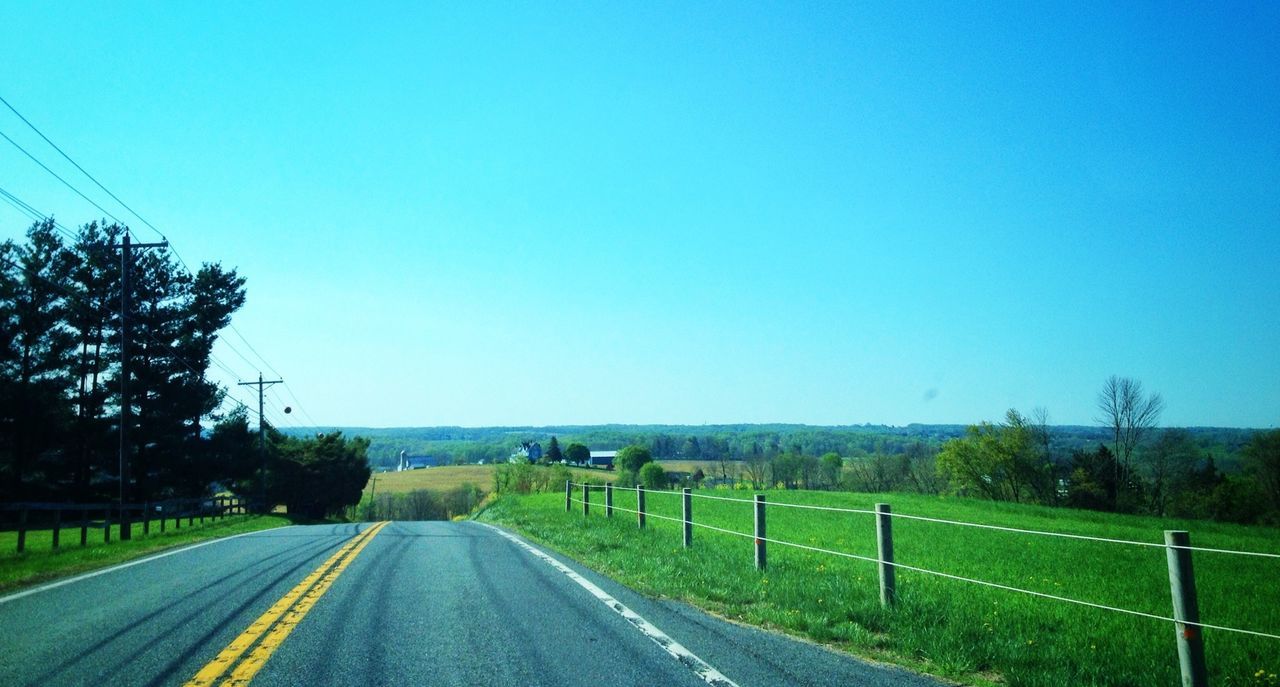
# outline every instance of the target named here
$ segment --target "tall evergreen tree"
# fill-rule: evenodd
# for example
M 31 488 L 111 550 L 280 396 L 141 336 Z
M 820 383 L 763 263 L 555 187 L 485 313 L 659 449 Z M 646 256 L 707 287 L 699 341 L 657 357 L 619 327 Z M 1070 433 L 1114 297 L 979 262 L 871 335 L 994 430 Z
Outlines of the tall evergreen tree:
M 8 497 L 48 490 L 49 481 L 43 471 L 46 463 L 55 460 L 60 438 L 65 435 L 69 417 L 67 401 L 72 383 L 73 337 L 66 327 L 66 286 L 73 263 L 63 245 L 52 218 L 32 225 L 27 234 L 27 244 L 10 252 L 16 260 L 7 289 L 11 298 L 8 317 L 13 327 L 6 354 L 0 360 L 0 378 L 4 378 L 3 413 L 8 422 L 0 426 L 0 446 L 6 447 L 3 493 Z

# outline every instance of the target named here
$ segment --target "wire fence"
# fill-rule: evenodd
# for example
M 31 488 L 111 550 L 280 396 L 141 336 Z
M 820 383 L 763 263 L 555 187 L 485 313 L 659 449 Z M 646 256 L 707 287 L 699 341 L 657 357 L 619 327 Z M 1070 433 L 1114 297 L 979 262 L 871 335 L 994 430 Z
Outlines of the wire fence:
M 693 498 L 740 504 L 745 507 L 821 511 L 915 521 L 999 531 L 1025 535 L 1050 537 L 1149 548 L 1165 549 L 1170 560 L 1172 582 L 1174 560 L 1194 552 L 1274 559 L 1280 559 L 1280 554 L 1180 544 L 1166 536 L 1166 544 L 1012 527 L 892 512 L 882 504 L 880 510 L 873 510 L 769 501 L 760 496 L 753 500 L 697 493 L 687 488 L 681 492 L 637 488 L 638 508 L 633 509 L 612 505 L 612 492 L 619 490 L 610 485 L 593 485 L 568 481 L 566 485 L 566 511 L 575 503 L 581 505 L 585 516 L 593 504 L 589 498 L 590 491 L 604 491 L 606 496 L 606 515 L 615 510 L 636 515 L 641 520 L 654 519 L 679 523 L 689 530 L 696 528 L 752 540 L 758 548 L 770 544 L 871 563 L 878 565 L 1065 603 L 1176 624 L 1180 626 L 1213 630 L 1276 640 L 1280 640 L 1280 634 L 1202 622 L 1196 614 L 1179 613 L 1175 603 L 1175 615 L 1169 616 L 1068 597 L 916 566 L 894 561 L 891 552 L 882 551 L 880 556 L 869 556 L 765 536 L 763 517 L 757 516 L 755 531 L 745 532 L 695 521 L 687 504 L 680 518 L 648 512 L 644 507 L 644 495 L 668 496 L 688 501 Z M 1182 584 L 1189 584 L 1194 598 L 1194 580 L 1178 580 Z M 574 487 L 582 490 L 580 495 L 574 495 Z M 1178 637 L 1185 637 L 1189 634 L 1184 630 Z M 691 544 L 686 533 L 686 547 Z

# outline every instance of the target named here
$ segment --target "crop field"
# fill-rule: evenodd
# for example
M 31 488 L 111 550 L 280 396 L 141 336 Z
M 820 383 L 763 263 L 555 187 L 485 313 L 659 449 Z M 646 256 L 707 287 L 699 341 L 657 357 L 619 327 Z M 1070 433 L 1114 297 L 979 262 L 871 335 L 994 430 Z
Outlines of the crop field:
M 655 460 L 665 471 L 676 471 L 692 473 L 701 468 L 707 477 L 720 476 L 720 463 L 716 461 L 672 459 L 670 460 Z M 730 476 L 740 470 L 741 462 L 727 464 Z
M 475 485 L 483 494 L 492 491 L 494 486 L 494 465 L 461 465 L 436 467 L 400 472 L 375 473 L 365 488 L 365 495 L 369 493 L 376 480 L 376 492 L 381 493 L 401 493 L 421 489 L 443 492 L 469 483 Z M 571 468 L 574 480 L 585 479 L 598 482 L 613 481 L 616 477 L 616 472 L 593 469 Z
M 730 618 L 803 636 L 866 656 L 969 683 L 1039 686 L 1076 685 L 1171 685 L 1180 683 L 1173 623 L 1069 603 L 898 568 L 898 606 L 889 610 L 880 608 L 877 563 L 769 543 L 767 571 L 754 570 L 750 492 L 709 490 L 694 493 L 744 499 L 743 503 L 693 498 L 693 521 L 744 535 L 694 528 L 692 549 L 682 548 L 680 523 L 650 517 L 644 531 L 636 527 L 634 491 L 615 489 L 615 516 L 605 519 L 602 494 L 595 492 L 590 516 L 584 519 L 579 503 L 567 514 L 563 493 L 501 498 L 478 517 L 509 526 L 647 594 L 684 600 Z M 899 564 L 1168 618 L 1172 613 L 1165 549 L 986 529 L 894 517 L 894 555 Z M 1164 529 L 1188 529 L 1193 546 L 1280 554 L 1280 531 L 1270 528 L 1172 520 L 919 495 L 770 491 L 768 501 L 871 511 L 877 501 L 889 503 L 895 514 L 1162 544 Z M 1280 635 L 1280 559 L 1197 551 L 1193 555 L 1202 623 Z M 769 506 L 767 538 L 875 558 L 875 515 Z M 1280 640 L 1205 628 L 1205 648 L 1213 685 L 1280 685 Z M 647 509 L 651 515 L 680 519 L 680 498 L 676 492 L 648 492 Z

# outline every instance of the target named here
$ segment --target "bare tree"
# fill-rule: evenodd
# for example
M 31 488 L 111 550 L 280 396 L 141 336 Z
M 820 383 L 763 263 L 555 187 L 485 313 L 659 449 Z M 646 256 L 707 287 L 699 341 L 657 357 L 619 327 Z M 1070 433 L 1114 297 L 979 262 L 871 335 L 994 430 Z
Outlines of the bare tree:
M 1135 449 L 1147 431 L 1157 426 L 1164 403 L 1159 393 L 1146 394 L 1141 382 L 1131 378 L 1113 375 L 1106 380 L 1096 402 L 1101 415 L 1096 420 L 1113 431 L 1118 487 L 1121 474 L 1132 474 L 1132 457 Z M 1118 503 L 1118 491 L 1114 500 Z

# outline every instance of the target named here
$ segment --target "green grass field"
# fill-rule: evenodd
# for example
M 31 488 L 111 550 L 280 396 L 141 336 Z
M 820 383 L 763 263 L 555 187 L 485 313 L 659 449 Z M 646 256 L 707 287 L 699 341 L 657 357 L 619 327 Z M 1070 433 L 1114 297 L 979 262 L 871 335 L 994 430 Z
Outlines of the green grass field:
M 645 531 L 637 530 L 635 515 L 620 512 L 608 520 L 597 502 L 585 521 L 578 504 L 566 515 L 563 493 L 501 498 L 478 517 L 510 526 L 648 594 L 684 600 L 733 619 L 777 629 L 847 649 L 860 655 L 975 684 L 1044 685 L 1171 685 L 1180 683 L 1173 623 L 1070 604 L 905 570 L 897 571 L 900 604 L 888 612 L 879 606 L 877 564 L 770 544 L 768 571 L 754 571 L 752 540 L 696 527 L 692 550 L 682 549 L 679 523 L 650 518 Z M 1165 549 L 1021 534 L 897 518 L 893 521 L 896 561 L 902 564 L 1166 617 L 1172 615 Z M 916 495 L 874 495 L 773 490 L 770 501 L 869 509 L 878 501 L 890 503 L 895 513 L 1162 544 L 1164 529 L 1187 529 L 1195 546 L 1280 553 L 1280 533 L 1277 529 L 1169 520 Z M 1202 622 L 1280 635 L 1280 560 L 1198 552 L 1194 556 Z M 768 538 L 875 557 L 874 515 L 769 507 Z M 1213 685 L 1280 685 L 1280 640 L 1205 630 L 1205 644 Z M 752 531 L 752 505 L 694 498 L 694 521 L 747 534 Z M 680 499 L 674 492 L 649 493 L 648 512 L 679 519 Z M 635 509 L 634 491 L 617 490 L 615 505 Z M 748 499 L 750 493 L 718 490 L 701 493 Z
M 377 493 L 401 493 L 421 489 L 442 492 L 469 483 L 474 485 L 483 493 L 491 492 L 494 487 L 494 465 L 461 465 L 436 467 L 400 472 L 375 473 L 371 478 L 364 491 L 366 499 L 375 484 Z M 570 468 L 574 480 L 589 479 L 595 481 L 613 481 L 616 477 L 616 472 L 592 469 Z
M 27 532 L 26 551 L 20 554 L 16 553 L 17 532 L 0 532 L 0 594 L 46 581 L 120 563 L 171 548 L 210 539 L 294 524 L 288 517 L 277 515 L 258 516 L 245 515 L 229 517 L 223 520 L 206 519 L 204 524 L 197 522 L 188 528 L 185 518 L 180 529 L 174 529 L 172 519 L 161 534 L 157 523 L 153 521 L 150 535 L 143 535 L 141 523 L 133 525 L 133 540 L 119 541 L 119 525 L 112 525 L 109 543 L 104 543 L 102 526 L 88 529 L 87 546 L 80 547 L 80 527 L 64 527 L 61 532 L 60 549 L 53 549 L 51 530 L 35 530 Z

